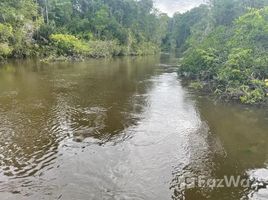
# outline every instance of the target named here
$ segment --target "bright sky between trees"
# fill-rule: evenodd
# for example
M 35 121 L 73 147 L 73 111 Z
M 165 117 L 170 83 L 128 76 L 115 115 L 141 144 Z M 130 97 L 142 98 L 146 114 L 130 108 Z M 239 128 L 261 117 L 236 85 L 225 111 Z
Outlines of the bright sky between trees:
M 165 13 L 166 13 L 170 16 L 172 16 L 175 12 L 179 12 L 182 13 L 187 11 L 194 7 L 198 6 L 206 1 L 202 0 L 154 0 L 155 6 L 160 10 Z

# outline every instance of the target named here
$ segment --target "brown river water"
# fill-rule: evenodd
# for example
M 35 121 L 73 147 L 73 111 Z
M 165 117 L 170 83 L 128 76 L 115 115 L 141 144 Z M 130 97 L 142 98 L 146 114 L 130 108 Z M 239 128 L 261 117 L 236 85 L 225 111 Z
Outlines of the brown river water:
M 214 101 L 211 97 L 201 96 L 183 87 L 176 73 L 176 58 L 161 56 L 91 60 L 78 63 L 42 64 L 35 61 L 16 61 L 0 66 L 0 200 L 161 200 L 177 199 L 196 200 L 268 199 L 268 107 L 252 107 Z M 200 176 L 203 181 L 235 177 L 250 183 L 246 185 L 226 185 L 222 187 L 211 184 L 199 185 Z

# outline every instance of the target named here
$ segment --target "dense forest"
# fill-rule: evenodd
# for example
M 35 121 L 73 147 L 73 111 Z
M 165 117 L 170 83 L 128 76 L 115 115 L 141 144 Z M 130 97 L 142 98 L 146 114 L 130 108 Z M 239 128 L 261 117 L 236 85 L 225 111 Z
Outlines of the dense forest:
M 9 58 L 20 58 L 37 57 L 49 60 L 72 59 L 79 59 L 89 57 L 95 58 L 122 55 L 145 55 L 154 54 L 161 51 L 177 51 L 181 56 L 179 71 L 180 76 L 191 81 L 191 87 L 212 92 L 223 99 L 232 99 L 249 104 L 267 101 L 268 67 L 268 0 L 211 0 L 207 3 L 182 14 L 178 13 L 171 18 L 153 7 L 153 0 L 22 0 L 1 0 L 0 5 L 0 61 Z
M 32 56 L 46 57 L 59 55 L 77 57 L 102 57 L 118 55 L 135 55 L 152 54 L 159 51 L 159 47 L 162 40 L 165 36 L 169 18 L 166 14 L 162 14 L 158 10 L 154 9 L 152 0 L 142 0 L 138 1 L 132 0 L 1 0 L 0 5 L 0 58 L 3 59 L 9 57 L 34 57 Z
M 168 42 L 166 48 L 177 48 L 183 53 L 180 63 L 179 74 L 183 77 L 191 81 L 190 86 L 197 89 L 201 89 L 214 93 L 220 98 L 236 100 L 248 104 L 253 104 L 267 101 L 268 90 L 268 0 L 213 0 L 207 5 L 202 5 L 184 14 L 177 14 L 170 20 Z

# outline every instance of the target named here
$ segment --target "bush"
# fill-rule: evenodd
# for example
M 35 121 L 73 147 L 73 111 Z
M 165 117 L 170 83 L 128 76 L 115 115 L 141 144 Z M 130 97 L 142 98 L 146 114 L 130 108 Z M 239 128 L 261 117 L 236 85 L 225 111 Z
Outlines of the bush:
M 252 104 L 260 102 L 264 100 L 265 96 L 265 94 L 263 90 L 259 88 L 252 90 L 249 89 L 249 87 L 245 87 L 243 91 L 244 91 L 244 95 L 240 97 L 241 102 L 247 104 Z
M 143 42 L 139 43 L 135 45 L 134 46 L 131 50 L 130 55 L 151 55 L 155 54 L 160 51 L 157 45 L 154 44 L 150 42 Z
M 58 49 L 58 53 L 61 55 L 71 55 L 80 54 L 84 55 L 88 54 L 90 50 L 89 45 L 85 42 L 80 40 L 74 36 L 73 35 L 63 34 L 52 34 L 50 37 L 50 38 L 53 42 L 53 43 Z
M 205 49 L 196 49 L 187 53 L 186 54 L 182 62 L 182 64 L 179 70 L 180 74 L 182 75 L 182 74 L 188 77 L 197 79 L 204 80 L 211 78 L 216 74 L 216 71 L 218 67 L 218 57 L 215 49 L 210 48 L 210 49 L 203 50 Z
M 9 40 L 13 35 L 13 31 L 12 26 L 11 26 L 8 24 L 1 24 L 0 22 L 0 42 L 8 42 Z
M 97 58 L 104 57 L 116 56 L 120 54 L 121 54 L 121 48 L 116 41 L 104 41 L 99 40 L 95 41 L 90 41 L 89 44 L 90 48 L 89 55 L 91 57 Z
M 0 61 L 7 57 L 12 53 L 12 49 L 9 44 L 9 40 L 13 37 L 13 31 L 12 26 L 11 26 L 8 24 L 4 24 L 0 23 Z
M 95 58 L 108 57 L 122 55 L 150 55 L 154 54 L 159 51 L 159 47 L 149 42 L 142 42 L 138 44 L 132 45 L 128 47 L 126 46 L 119 45 L 117 41 L 113 40 L 108 40 L 104 41 L 100 40 L 95 40 L 87 41 L 79 39 L 75 36 L 66 34 L 52 34 L 50 37 L 52 44 L 56 49 L 59 55 L 70 56 L 74 56 L 91 57 Z
M 7 43 L 0 43 L 0 57 L 4 58 L 5 57 L 9 56 L 11 54 L 12 50 Z
M 33 38 L 39 42 L 43 43 L 47 43 L 48 42 L 50 38 L 49 39 L 50 35 L 51 35 L 55 32 L 56 28 L 54 23 L 49 23 L 51 24 L 42 24 L 39 28 L 34 34 Z
M 191 88 L 195 89 L 196 90 L 200 90 L 204 88 L 204 84 L 202 82 L 198 81 L 193 81 L 195 82 L 191 82 L 189 86 Z

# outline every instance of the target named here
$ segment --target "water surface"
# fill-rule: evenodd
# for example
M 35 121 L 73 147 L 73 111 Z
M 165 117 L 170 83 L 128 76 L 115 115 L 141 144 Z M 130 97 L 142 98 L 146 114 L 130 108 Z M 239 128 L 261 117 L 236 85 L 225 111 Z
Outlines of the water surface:
M 92 199 L 96 200 L 133 199 L 155 200 L 182 199 L 192 200 L 207 199 L 268 199 L 266 188 L 259 188 L 256 192 L 249 188 L 236 187 L 226 188 L 183 188 L 180 184 L 183 177 L 192 177 L 203 176 L 207 178 L 221 178 L 225 175 L 266 178 L 268 155 L 268 113 L 266 108 L 249 107 L 222 103 L 213 101 L 207 97 L 201 97 L 183 87 L 176 73 L 176 68 L 172 66 L 178 60 L 165 56 L 121 58 L 102 60 L 91 60 L 79 63 L 57 63 L 48 65 L 33 61 L 21 61 L 11 62 L 0 67 L 0 200 L 18 199 L 27 200 L 45 199 L 83 200 Z

